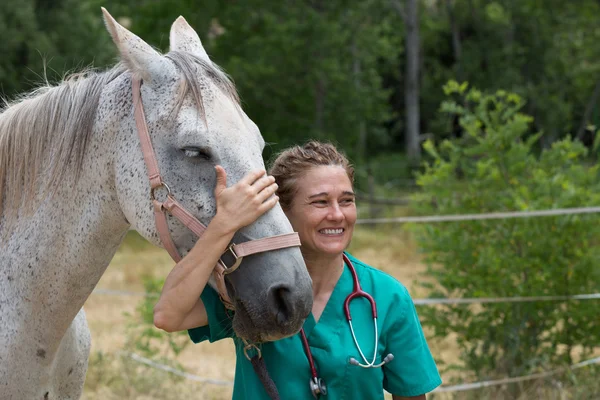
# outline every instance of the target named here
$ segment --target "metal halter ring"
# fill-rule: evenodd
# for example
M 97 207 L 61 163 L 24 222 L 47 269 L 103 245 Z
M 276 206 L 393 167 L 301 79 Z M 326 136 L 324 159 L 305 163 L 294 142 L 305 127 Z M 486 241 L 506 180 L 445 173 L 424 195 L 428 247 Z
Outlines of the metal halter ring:
M 254 344 L 250 343 L 249 343 L 245 340 L 243 340 L 246 345 L 245 346 L 243 350 L 245 356 L 250 362 L 251 358 L 248 353 L 248 351 L 254 348 L 256 350 L 258 358 L 262 358 L 262 354 L 260 348 Z
M 151 187 L 150 192 L 150 196 L 152 201 L 156 200 L 155 194 L 155 190 L 164 187 L 167 191 L 167 196 L 169 196 L 171 195 L 171 191 L 169 187 L 165 182 L 161 182 L 158 186 L 154 187 Z
M 243 257 L 239 257 L 235 252 L 234 248 L 234 244 L 233 244 L 228 247 L 228 248 L 224 254 L 223 252 L 223 255 L 230 251 L 231 255 L 235 258 L 235 263 L 230 267 L 227 266 L 220 258 L 218 261 L 224 269 L 223 274 L 224 275 L 226 275 L 233 272 L 238 268 L 241 263 L 243 259 Z

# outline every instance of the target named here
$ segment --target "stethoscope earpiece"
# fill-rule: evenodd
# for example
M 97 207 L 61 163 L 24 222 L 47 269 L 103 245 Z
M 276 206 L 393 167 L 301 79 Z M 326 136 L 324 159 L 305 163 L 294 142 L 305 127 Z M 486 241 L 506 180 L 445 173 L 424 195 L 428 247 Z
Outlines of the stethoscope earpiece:
M 391 362 L 394 358 L 394 355 L 390 352 L 383 360 L 381 363 L 377 364 L 369 363 L 365 364 L 361 364 L 359 361 L 352 357 L 349 361 L 350 364 L 355 366 L 359 366 L 363 368 L 377 368 L 381 367 L 387 363 Z

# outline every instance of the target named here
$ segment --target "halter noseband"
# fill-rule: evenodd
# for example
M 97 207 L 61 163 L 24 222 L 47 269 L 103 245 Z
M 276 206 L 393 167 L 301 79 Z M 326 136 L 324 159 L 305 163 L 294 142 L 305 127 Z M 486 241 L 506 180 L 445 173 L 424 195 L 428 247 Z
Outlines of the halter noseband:
M 200 238 L 207 228 L 180 204 L 173 196 L 168 186 L 162 179 L 147 127 L 140 91 L 141 83 L 140 79 L 133 77 L 132 86 L 135 120 L 150 183 L 150 196 L 153 203 L 156 225 L 161 242 L 174 261 L 180 261 L 181 257 L 171 237 L 166 217 L 167 211 L 176 218 Z M 226 288 L 224 287 L 223 276 L 237 270 L 244 257 L 257 253 L 286 248 L 300 246 L 300 240 L 297 232 L 248 241 L 238 244 L 231 244 L 219 260 L 214 272 L 220 294 L 226 306 L 231 307 L 231 302 L 228 298 Z M 161 187 L 167 190 L 166 200 L 162 202 L 156 199 L 155 191 Z M 233 262 L 229 267 L 223 259 L 224 255 L 233 256 Z

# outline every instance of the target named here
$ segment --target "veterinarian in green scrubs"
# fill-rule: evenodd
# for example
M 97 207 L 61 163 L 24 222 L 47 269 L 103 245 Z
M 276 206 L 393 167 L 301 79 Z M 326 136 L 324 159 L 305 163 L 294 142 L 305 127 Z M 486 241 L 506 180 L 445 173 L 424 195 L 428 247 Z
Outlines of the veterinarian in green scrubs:
M 275 205 L 277 197 L 270 196 L 276 191 L 279 203 L 300 239 L 300 249 L 312 282 L 313 296 L 312 309 L 299 334 L 279 340 L 260 344 L 262 359 L 281 399 L 310 399 L 314 397 L 334 399 L 383 399 L 385 390 L 391 393 L 394 400 L 410 399 L 419 400 L 442 383 L 424 337 L 414 305 L 405 287 L 391 276 L 356 259 L 345 252 L 350 243 L 357 217 L 353 181 L 354 170 L 346 158 L 331 144 L 310 142 L 302 146 L 292 147 L 279 155 L 272 166 L 269 177 L 260 178 L 261 174 L 250 175 L 227 188 L 225 171 L 218 166 L 215 193 L 217 212 L 204 234 L 186 257 L 176 265 L 167 277 L 160 297 L 154 309 L 154 324 L 168 332 L 186 330 L 194 342 L 221 340 L 233 336 L 231 317 L 221 300 L 228 297 L 222 275 L 216 274 L 219 293 L 206 284 L 217 262 L 238 229 L 249 224 Z M 237 356 L 233 399 L 270 399 L 269 395 L 244 352 L 245 344 L 237 337 L 233 337 Z M 359 286 L 373 298 L 377 315 L 375 319 L 371 303 L 364 296 L 355 298 L 350 304 L 351 325 L 345 310 L 345 300 L 353 293 L 358 293 Z M 308 357 L 313 359 L 314 372 Z M 256 292 L 258 299 L 265 294 Z M 239 268 L 245 268 L 243 261 Z
M 355 268 L 363 290 L 372 295 L 377 304 L 379 340 L 376 363 L 380 363 L 385 356 L 392 353 L 395 358 L 381 368 L 363 368 L 349 363 L 351 357 L 361 360 L 343 311 L 345 298 L 353 290 L 353 281 L 349 268 L 345 267 L 318 322 L 310 315 L 303 325 L 319 375 L 326 383 L 328 394 L 321 398 L 340 399 L 384 399 L 383 390 L 404 397 L 417 396 L 431 391 L 441 383 L 437 369 L 427 345 L 412 301 L 406 289 L 394 278 L 349 256 Z M 278 389 L 281 399 L 313 399 L 309 386 L 311 372 L 299 333 L 291 337 L 261 345 L 261 351 L 268 371 Z M 209 319 L 209 325 L 189 330 L 190 336 L 195 343 L 206 340 L 215 341 L 231 337 L 232 328 L 224 307 L 215 291 L 207 286 L 202 295 Z M 236 347 L 236 369 L 233 399 L 270 399 L 243 351 L 244 344 L 238 339 L 234 339 Z M 370 305 L 366 300 L 358 299 L 351 303 L 352 320 L 357 339 L 366 357 L 370 360 L 373 354 L 374 332 Z

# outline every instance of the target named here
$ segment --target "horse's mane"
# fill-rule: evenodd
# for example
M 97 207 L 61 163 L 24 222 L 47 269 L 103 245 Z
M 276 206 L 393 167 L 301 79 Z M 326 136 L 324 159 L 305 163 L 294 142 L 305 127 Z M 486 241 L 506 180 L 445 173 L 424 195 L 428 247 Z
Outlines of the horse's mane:
M 45 182 L 42 194 L 56 186 L 68 170 L 79 171 L 81 166 L 93 125 L 101 93 L 106 84 L 122 74 L 126 70 L 121 64 L 112 69 L 101 73 L 89 70 L 70 75 L 56 86 L 44 85 L 27 94 L 20 96 L 14 103 L 8 103 L 0 115 L 0 216 L 8 210 L 15 212 L 21 205 L 29 210 L 38 191 L 40 182 Z
M 105 86 L 128 70 L 120 62 L 108 71 L 100 72 L 89 70 L 70 75 L 55 86 L 47 85 L 38 88 L 10 103 L 6 102 L 4 109 L 0 111 L 0 221 L 7 222 L 15 218 L 18 210 L 27 213 L 33 212 L 35 200 L 40 194 L 42 198 L 53 195 L 53 191 L 70 172 L 77 179 L 92 132 L 100 97 Z M 176 101 L 181 106 L 186 95 L 191 94 L 204 116 L 204 109 L 201 93 L 201 80 L 198 73 L 198 66 L 230 98 L 239 105 L 239 99 L 235 87 L 227 75 L 217 66 L 188 53 L 173 51 L 166 55 L 178 68 L 185 82 L 185 89 Z

